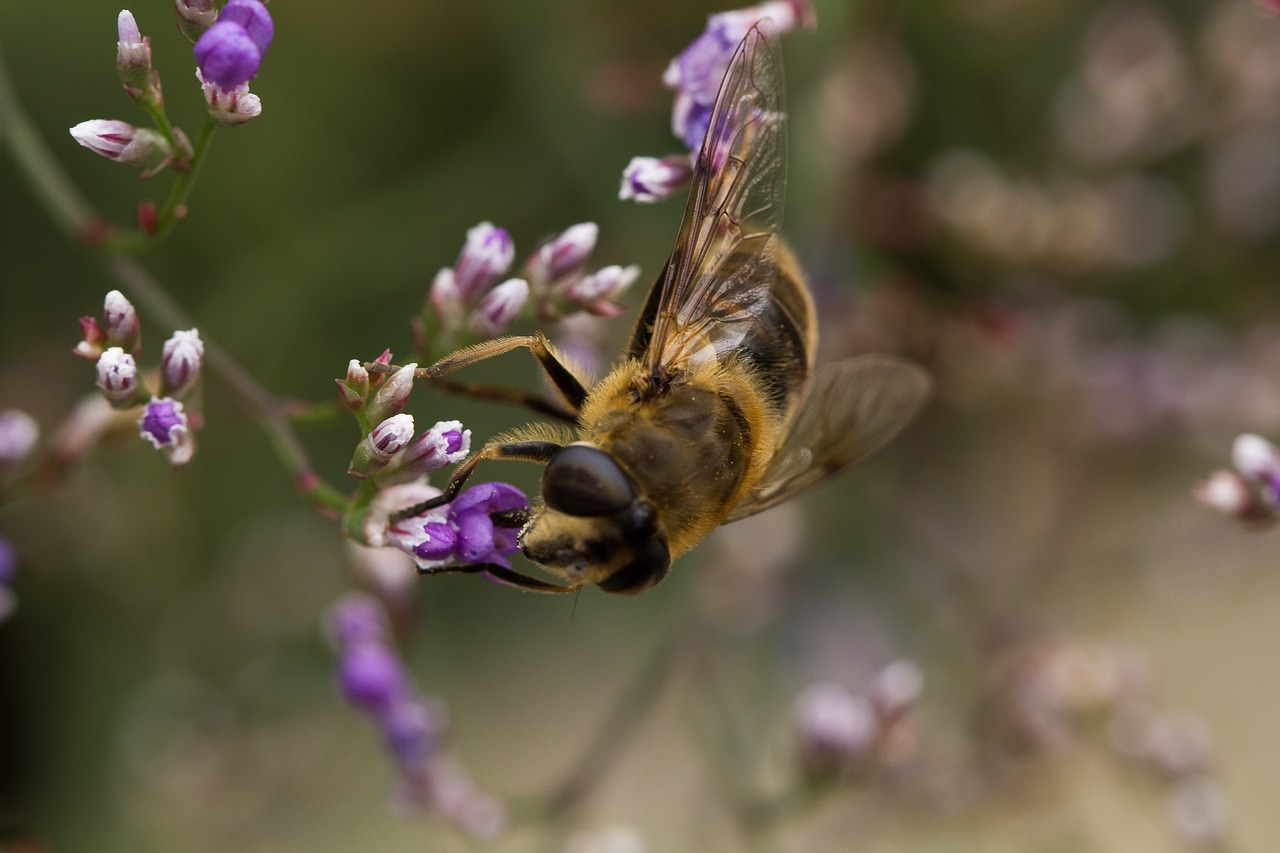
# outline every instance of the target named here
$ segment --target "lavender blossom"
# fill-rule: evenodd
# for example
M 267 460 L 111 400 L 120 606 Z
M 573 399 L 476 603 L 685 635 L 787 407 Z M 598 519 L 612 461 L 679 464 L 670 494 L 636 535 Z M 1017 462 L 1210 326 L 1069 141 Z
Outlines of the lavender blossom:
M 181 402 L 168 397 L 153 399 L 146 404 L 138 422 L 141 437 L 163 453 L 171 464 L 178 466 L 186 464 L 194 454 L 195 446 L 188 419 Z
M 274 25 L 266 6 L 257 0 L 230 0 L 222 8 L 218 17 L 218 23 L 233 23 L 240 26 L 257 48 L 260 54 L 264 55 L 273 38 Z
M 258 72 L 262 59 L 262 51 L 243 25 L 235 22 L 220 19 L 201 36 L 194 48 L 195 57 L 203 81 L 214 83 L 225 91 L 247 84 Z
M 198 329 L 184 331 L 176 331 L 163 346 L 161 369 L 162 387 L 161 393 L 165 396 L 181 397 L 187 394 L 199 379 L 204 353 L 204 345 L 199 336 Z
M 447 719 L 441 702 L 423 696 L 389 642 L 385 629 L 386 618 L 377 602 L 365 595 L 351 594 L 338 601 L 329 611 L 329 631 L 339 653 L 338 680 L 343 695 L 353 706 L 369 715 L 380 731 L 396 769 L 395 804 L 402 810 L 431 812 L 441 816 L 472 837 L 492 839 L 504 831 L 507 821 L 505 809 L 499 801 L 479 791 L 466 772 L 447 754 L 443 740 Z
M 466 490 L 450 504 L 432 510 L 425 514 L 401 520 L 390 526 L 384 541 L 413 556 L 421 572 L 430 572 L 451 562 L 474 563 L 493 563 L 506 567 L 510 565 L 506 556 L 517 551 L 518 528 L 495 525 L 492 515 L 528 507 L 528 500 L 519 489 L 505 483 L 483 483 Z

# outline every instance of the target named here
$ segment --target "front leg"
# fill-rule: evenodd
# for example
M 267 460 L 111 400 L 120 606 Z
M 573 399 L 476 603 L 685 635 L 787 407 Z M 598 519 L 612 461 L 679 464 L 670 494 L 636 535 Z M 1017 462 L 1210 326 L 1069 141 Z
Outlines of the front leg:
M 546 337 L 541 332 L 526 336 L 513 336 L 489 340 L 460 350 L 425 368 L 420 368 L 414 375 L 433 380 L 459 369 L 520 347 L 527 347 L 532 353 L 555 390 L 572 414 L 578 414 L 589 393 L 581 382 L 554 354 Z
M 449 503 L 455 499 L 476 466 L 484 459 L 506 459 L 546 463 L 564 446 L 556 442 L 540 440 L 486 444 L 480 451 L 472 455 L 455 469 L 441 495 L 395 513 L 390 517 L 393 523 L 422 514 L 427 511 Z

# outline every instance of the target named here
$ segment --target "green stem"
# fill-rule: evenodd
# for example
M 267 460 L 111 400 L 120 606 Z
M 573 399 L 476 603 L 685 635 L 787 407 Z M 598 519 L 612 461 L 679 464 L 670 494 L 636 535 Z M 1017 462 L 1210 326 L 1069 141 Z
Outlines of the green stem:
M 209 148 L 214 133 L 218 125 L 211 117 L 206 117 L 193 146 L 193 154 L 188 169 L 177 173 L 169 194 L 158 215 L 156 230 L 150 241 L 154 244 L 162 240 L 177 222 L 181 220 L 185 214 L 185 207 Z

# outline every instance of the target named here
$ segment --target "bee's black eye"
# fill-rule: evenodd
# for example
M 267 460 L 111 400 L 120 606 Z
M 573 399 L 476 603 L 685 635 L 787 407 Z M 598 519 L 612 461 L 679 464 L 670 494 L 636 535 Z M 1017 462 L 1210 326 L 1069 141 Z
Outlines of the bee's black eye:
M 637 496 L 635 488 L 629 478 L 609 455 L 596 448 L 585 445 L 573 444 L 560 449 L 546 467 L 542 480 L 542 495 L 548 507 L 573 516 L 598 516 L 612 514 L 628 507 Z

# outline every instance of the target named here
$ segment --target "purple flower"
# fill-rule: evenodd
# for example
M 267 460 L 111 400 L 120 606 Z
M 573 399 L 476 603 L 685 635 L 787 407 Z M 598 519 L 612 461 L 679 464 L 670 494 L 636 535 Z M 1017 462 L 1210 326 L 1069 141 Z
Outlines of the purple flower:
M 350 644 L 345 648 L 339 664 L 339 683 L 344 696 L 352 705 L 367 711 L 384 711 L 400 698 L 406 688 L 406 678 L 399 660 L 396 655 L 385 646 L 376 642 L 359 642 Z
M 672 155 L 664 158 L 634 157 L 624 171 L 619 196 L 621 200 L 631 199 L 643 203 L 656 202 L 669 197 L 690 180 L 692 168 L 687 155 Z
M 868 756 L 876 744 L 879 733 L 877 717 L 871 702 L 864 697 L 853 694 L 836 684 L 818 683 L 806 688 L 796 700 L 794 711 L 795 726 L 801 763 L 809 773 L 837 772 Z
M 436 509 L 425 515 L 400 521 L 391 530 L 388 542 L 413 556 L 421 570 L 428 571 L 453 561 L 471 563 L 492 562 L 507 567 L 505 556 L 518 550 L 518 529 L 496 526 L 490 515 L 528 506 L 528 500 L 519 489 L 505 483 L 483 483 L 466 490 L 447 506 Z
M 147 403 L 138 422 L 141 436 L 158 449 L 176 446 L 182 436 L 189 431 L 188 418 L 184 412 L 182 403 L 170 398 L 156 398 Z
M 204 33 L 195 44 L 194 52 L 199 70 L 204 80 L 214 83 L 224 90 L 231 90 L 248 83 L 258 72 L 262 59 L 262 50 L 243 25 L 231 20 L 219 20 Z
M 218 22 L 228 22 L 240 25 L 258 49 L 264 55 L 272 40 L 274 30 L 273 22 L 265 5 L 257 0 L 230 0 L 223 7 L 218 17 Z
M 339 647 L 345 647 L 355 643 L 386 642 L 388 637 L 388 627 L 385 613 L 380 605 L 372 598 L 366 595 L 354 593 L 343 597 L 331 606 L 326 622 L 328 630 L 332 638 Z
M 514 244 L 508 232 L 487 222 L 483 222 L 467 231 L 467 240 L 454 268 L 455 281 L 464 305 L 474 305 L 487 290 L 508 271 L 514 259 Z

